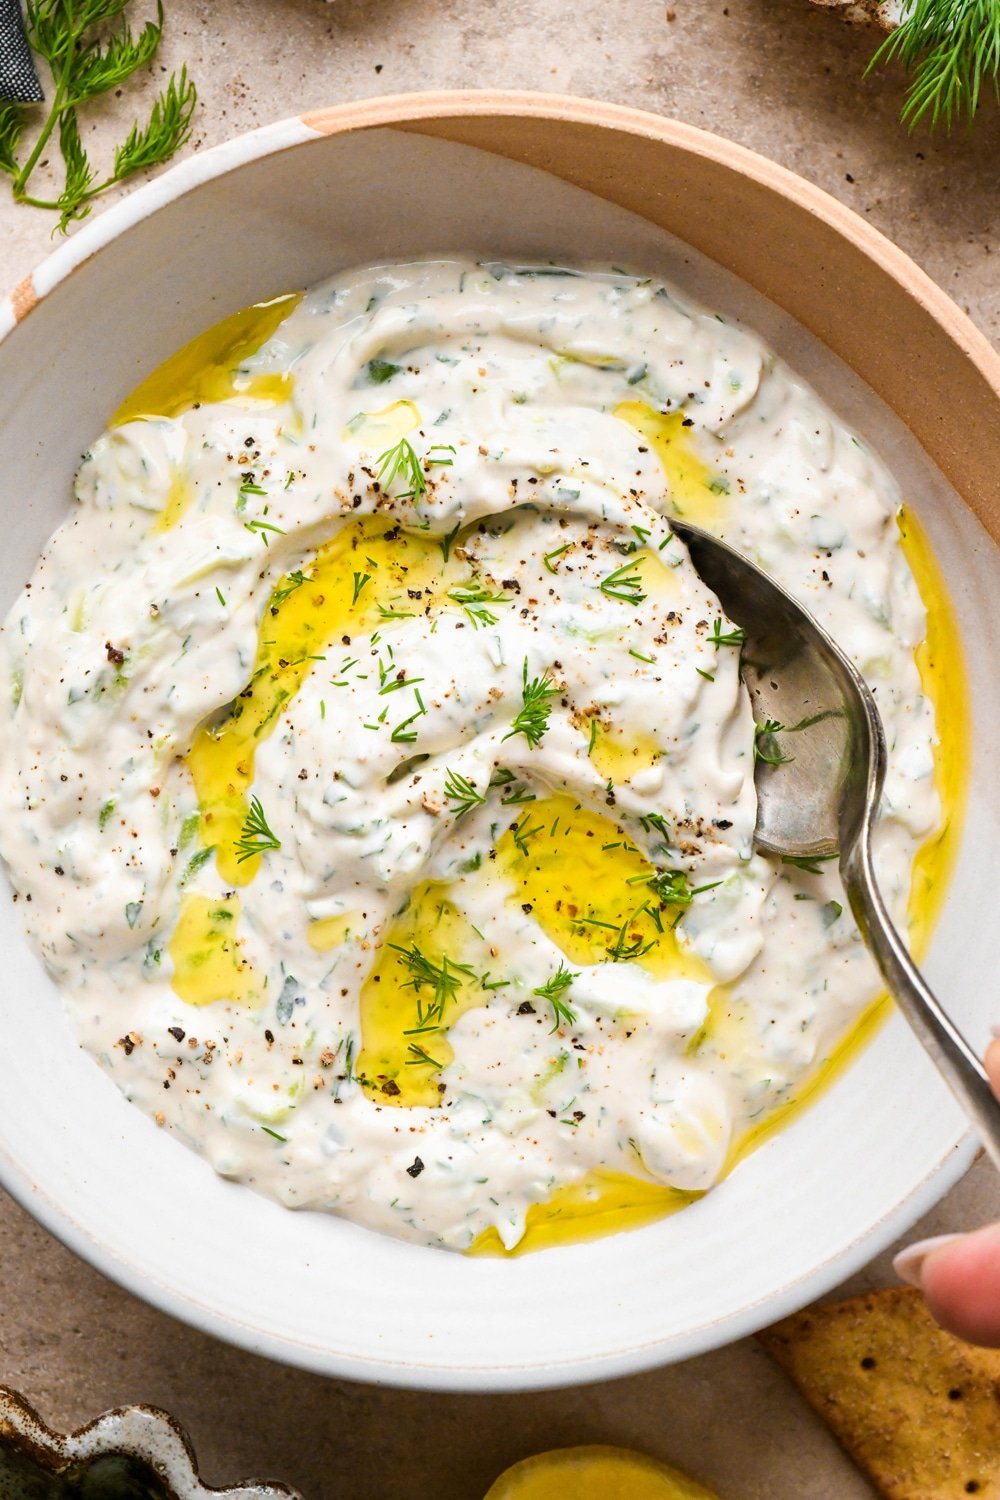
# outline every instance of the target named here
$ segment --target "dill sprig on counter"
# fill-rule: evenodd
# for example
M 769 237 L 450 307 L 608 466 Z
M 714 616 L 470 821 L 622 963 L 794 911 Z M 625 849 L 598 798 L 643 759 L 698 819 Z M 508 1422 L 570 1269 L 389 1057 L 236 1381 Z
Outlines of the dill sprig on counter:
M 268 824 L 259 798 L 255 796 L 251 799 L 250 807 L 242 828 L 240 837 L 233 845 L 238 852 L 237 863 L 241 863 L 254 856 L 268 850 L 278 850 L 281 846 L 281 841 L 274 833 Z
M 985 88 L 1000 100 L 1000 0 L 912 0 L 901 23 L 878 48 L 866 72 L 896 57 L 912 77 L 900 119 L 911 129 L 927 118 L 932 126 L 943 124 L 947 130 L 963 119 L 971 123 Z
M 105 29 L 122 18 L 130 0 L 27 0 L 25 11 L 26 33 L 33 50 L 48 62 L 52 75 L 52 99 L 38 135 L 22 160 L 19 152 L 35 106 L 10 103 L 0 104 L 0 170 L 10 176 L 15 201 L 59 213 L 58 229 L 64 233 L 72 221 L 87 216 L 94 198 L 135 173 L 167 161 L 188 140 L 197 93 L 185 67 L 169 77 L 166 87 L 155 100 L 145 124 L 135 121 L 124 141 L 115 148 L 111 172 L 101 179 L 81 140 L 77 108 L 120 87 L 129 77 L 152 62 L 160 44 L 164 18 L 163 0 L 157 2 L 157 15 L 135 36 L 124 18 L 108 36 Z M 64 168 L 63 187 L 56 198 L 46 199 L 30 193 L 30 183 L 54 134 L 57 138 Z

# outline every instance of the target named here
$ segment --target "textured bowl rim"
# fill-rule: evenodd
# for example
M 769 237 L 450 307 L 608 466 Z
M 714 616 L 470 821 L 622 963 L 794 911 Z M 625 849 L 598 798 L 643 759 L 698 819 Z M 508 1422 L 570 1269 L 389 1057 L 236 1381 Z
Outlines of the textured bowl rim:
M 49 1426 L 25 1396 L 8 1385 L 0 1384 L 0 1445 L 33 1461 L 44 1471 L 57 1477 L 73 1466 L 88 1465 L 101 1458 L 114 1456 L 138 1460 L 155 1473 L 171 1500 L 302 1500 L 298 1491 L 276 1481 L 242 1480 L 221 1488 L 205 1485 L 200 1477 L 194 1448 L 186 1430 L 170 1412 L 142 1403 L 107 1410 L 66 1434 Z
M 521 91 L 452 90 L 382 96 L 293 116 L 244 133 L 183 161 L 103 211 L 49 255 L 0 302 L 0 341 L 12 335 L 46 296 L 107 245 L 169 203 L 242 165 L 334 135 L 387 127 L 448 136 L 448 122 L 502 119 L 566 123 L 651 139 L 733 171 L 815 217 L 901 287 L 973 367 L 1000 412 L 1000 356 L 953 300 L 897 246 L 831 195 L 757 153 L 697 127 L 629 107 L 577 97 Z M 138 1271 L 72 1221 L 5 1152 L 0 1152 L 0 1181 L 7 1191 L 62 1243 L 109 1278 L 167 1314 L 255 1354 L 326 1375 L 417 1389 L 469 1392 L 530 1390 L 620 1377 L 700 1354 L 738 1339 L 825 1294 L 909 1228 L 966 1174 L 978 1147 L 970 1131 L 946 1150 L 918 1185 L 854 1241 L 772 1295 L 674 1340 L 668 1353 L 657 1340 L 589 1360 L 574 1359 L 542 1365 L 444 1370 L 429 1363 L 347 1356 L 263 1332 L 218 1313 Z

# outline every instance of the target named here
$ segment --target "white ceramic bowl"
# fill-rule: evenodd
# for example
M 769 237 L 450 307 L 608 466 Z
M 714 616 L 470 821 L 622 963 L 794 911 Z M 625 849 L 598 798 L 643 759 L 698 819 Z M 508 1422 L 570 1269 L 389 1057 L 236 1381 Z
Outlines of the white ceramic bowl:
M 993 898 L 1000 873 L 996 610 L 1000 555 L 984 528 L 907 431 L 911 428 L 969 502 L 995 527 L 1000 484 L 988 453 L 1000 451 L 1000 366 L 984 340 L 915 267 L 859 220 L 813 188 L 738 148 L 688 128 L 611 106 L 525 95 L 425 95 L 347 107 L 260 130 L 187 161 L 94 220 L 51 256 L 0 311 L 0 388 L 4 393 L 0 605 L 5 611 L 67 505 L 78 456 L 137 380 L 184 340 L 242 305 L 318 280 L 346 264 L 452 249 L 516 256 L 589 256 L 661 270 L 716 307 L 744 317 L 801 370 L 892 464 L 937 547 L 970 639 L 976 704 L 972 807 L 957 873 L 927 968 L 975 1044 L 984 1045 L 993 1010 Z M 973 1152 L 961 1116 L 901 1021 L 893 1018 L 845 1076 L 720 1187 L 681 1215 L 634 1233 L 515 1260 L 467 1259 L 390 1240 L 333 1218 L 287 1211 L 215 1175 L 130 1106 L 74 1041 L 55 992 L 23 941 L 16 907 L 0 906 L 6 985 L 0 1032 L 0 1169 L 5 1185 L 54 1233 L 110 1276 L 167 1311 L 257 1352 L 328 1373 L 414 1386 L 506 1390 L 595 1379 L 694 1354 L 752 1330 L 820 1294 L 904 1230 L 962 1173 Z

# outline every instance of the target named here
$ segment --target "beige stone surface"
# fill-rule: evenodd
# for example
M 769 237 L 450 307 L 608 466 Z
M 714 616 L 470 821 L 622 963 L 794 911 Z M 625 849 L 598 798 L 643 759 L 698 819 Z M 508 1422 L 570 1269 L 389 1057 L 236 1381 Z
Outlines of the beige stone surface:
M 906 135 L 896 122 L 903 91 L 899 76 L 863 79 L 874 35 L 842 24 L 803 0 L 397 0 L 173 0 L 162 63 L 188 62 L 201 91 L 194 150 L 285 114 L 379 93 L 438 87 L 513 86 L 591 95 L 659 111 L 716 131 L 772 157 L 840 197 L 906 249 L 999 342 L 1000 284 L 992 265 L 998 214 L 996 175 L 1000 120 L 989 106 L 970 136 Z M 325 1380 L 277 1366 L 220 1344 L 147 1307 L 75 1259 L 9 1200 L 0 1198 L 0 1379 L 21 1389 L 56 1424 L 78 1423 L 111 1404 L 143 1399 L 169 1408 L 189 1427 L 209 1482 L 254 1472 L 290 1480 L 311 1500 L 360 1500 L 391 1493 L 413 1500 L 478 1500 L 500 1469 L 529 1452 L 570 1443 L 607 1442 L 641 1447 L 687 1468 L 729 1500 L 859 1500 L 872 1493 L 781 1374 L 747 1341 L 678 1366 L 611 1384 L 524 1396 L 464 1397 L 395 1392 Z M 13 207 L 0 184 L 0 287 L 13 286 L 50 248 L 51 221 L 35 210 Z M 935 1233 L 1000 1217 L 1000 1185 L 982 1161 L 915 1233 Z M 93 109 L 82 128 L 97 156 L 127 127 L 139 88 Z M 892 1274 L 885 1255 L 854 1280 L 852 1288 L 885 1284 Z

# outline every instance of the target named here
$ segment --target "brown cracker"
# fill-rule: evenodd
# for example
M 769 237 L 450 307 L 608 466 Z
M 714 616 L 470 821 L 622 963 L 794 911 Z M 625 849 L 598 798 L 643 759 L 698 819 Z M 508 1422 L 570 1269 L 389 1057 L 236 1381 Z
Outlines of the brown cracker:
M 838 1303 L 815 1306 L 787 1318 L 756 1335 L 760 1343 L 783 1368 L 882 1496 L 895 1500 L 1000 1500 L 1000 1351 L 973 1347 L 942 1331 L 932 1319 L 918 1290 L 903 1287 L 881 1290 Z

